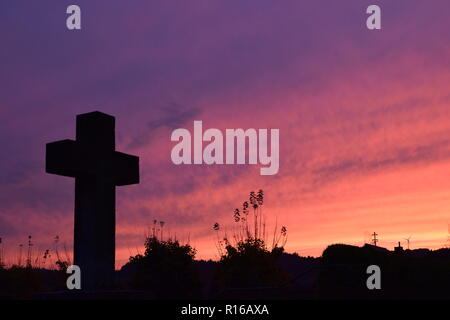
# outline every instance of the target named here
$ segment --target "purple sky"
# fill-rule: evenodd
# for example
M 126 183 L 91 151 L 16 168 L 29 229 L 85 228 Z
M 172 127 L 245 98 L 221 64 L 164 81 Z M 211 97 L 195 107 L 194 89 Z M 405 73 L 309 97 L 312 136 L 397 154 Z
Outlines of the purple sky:
M 82 9 L 82 31 L 68 31 L 65 26 L 67 1 L 14 1 L 0 2 L 0 86 L 1 90 L 0 119 L 0 237 L 4 238 L 10 254 L 32 233 L 43 250 L 57 233 L 70 245 L 73 219 L 73 180 L 44 173 L 45 142 L 75 137 L 75 114 L 98 110 L 116 116 L 117 150 L 141 156 L 141 185 L 121 188 L 118 192 L 118 246 L 120 263 L 142 246 L 144 232 L 154 218 L 166 221 L 168 228 L 193 242 L 210 258 L 215 252 L 211 227 L 215 221 L 231 221 L 232 209 L 244 200 L 250 190 L 262 188 L 268 192 L 268 204 L 290 230 L 290 250 L 316 254 L 332 241 L 356 242 L 363 233 L 378 227 L 395 243 L 396 236 L 425 224 L 419 219 L 407 230 L 391 230 L 390 220 L 370 224 L 367 211 L 380 206 L 386 216 L 390 208 L 373 185 L 354 202 L 344 205 L 342 191 L 348 186 L 359 190 L 378 174 L 378 183 L 386 185 L 433 165 L 441 170 L 450 158 L 449 139 L 450 22 L 450 2 L 446 0 L 418 1 L 309 0 L 207 1 L 75 1 Z M 174 166 L 170 161 L 170 132 L 179 127 L 192 128 L 192 120 L 203 120 L 205 126 L 217 128 L 280 128 L 281 158 L 280 173 L 272 177 L 259 177 L 259 168 L 237 167 Z M 382 9 L 382 31 L 369 31 L 365 26 L 366 6 L 377 3 Z M 429 229 L 423 231 L 422 240 L 439 238 L 437 226 L 442 225 L 445 238 L 447 216 L 440 211 L 428 219 Z M 429 184 L 430 197 L 419 204 L 409 202 L 412 208 L 418 208 L 448 190 L 445 184 L 433 185 Z M 401 196 L 428 192 L 406 189 L 395 196 L 400 206 Z M 316 235 L 322 229 L 333 230 L 329 238 Z M 366 208 L 356 214 L 352 205 L 357 203 Z M 412 170 L 395 177 L 382 176 L 404 170 Z M 343 221 L 366 221 L 359 224 L 342 226 Z M 322 207 L 324 202 L 337 204 L 332 208 Z M 405 212 L 401 224 L 411 219 Z M 423 217 L 423 212 L 414 212 L 413 217 Z

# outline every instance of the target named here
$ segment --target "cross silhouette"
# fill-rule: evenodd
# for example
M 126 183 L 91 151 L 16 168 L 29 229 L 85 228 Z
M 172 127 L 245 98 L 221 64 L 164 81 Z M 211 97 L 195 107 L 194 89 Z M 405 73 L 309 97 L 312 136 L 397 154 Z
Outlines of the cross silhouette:
M 74 264 L 80 266 L 82 289 L 94 289 L 111 287 L 114 279 L 115 261 L 115 187 L 139 183 L 139 158 L 134 156 L 115 151 L 115 117 L 97 111 L 89 113 L 78 115 L 76 119 L 76 140 L 63 140 L 46 144 L 46 172 L 75 178 L 75 208 L 74 231 Z

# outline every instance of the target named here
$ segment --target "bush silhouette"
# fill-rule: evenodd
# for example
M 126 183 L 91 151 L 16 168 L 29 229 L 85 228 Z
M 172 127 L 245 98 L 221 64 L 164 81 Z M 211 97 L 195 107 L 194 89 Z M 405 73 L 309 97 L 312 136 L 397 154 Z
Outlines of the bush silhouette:
M 236 247 L 229 244 L 226 247 L 226 254 L 221 259 L 219 263 L 219 282 L 221 286 L 229 288 L 248 287 L 271 286 L 276 286 L 287 280 L 285 275 L 279 267 L 277 261 L 285 249 L 281 247 L 277 247 L 271 250 L 267 250 L 263 241 L 253 238 L 238 242 Z
M 197 251 L 188 244 L 181 245 L 178 240 L 174 240 L 170 239 L 165 241 L 159 239 L 155 236 L 151 236 L 146 239 L 145 244 L 146 249 L 144 255 L 138 255 L 130 257 L 130 261 L 127 267 L 133 269 L 133 275 L 129 284 L 130 288 L 142 290 L 150 291 L 159 298 L 177 298 L 194 297 L 198 296 L 200 289 L 199 277 L 193 263 L 196 252 Z
M 219 234 L 220 227 L 218 223 L 215 223 L 213 228 L 217 234 L 217 246 L 220 257 L 218 272 L 216 277 L 217 285 L 223 288 L 255 287 L 268 286 L 276 286 L 281 284 L 288 280 L 286 275 L 280 268 L 277 261 L 284 251 L 284 245 L 287 239 L 287 229 L 283 226 L 279 231 L 276 226 L 273 234 L 272 245 L 270 249 L 266 246 L 268 235 L 267 237 L 266 219 L 262 212 L 262 208 L 264 201 L 264 194 L 262 189 L 257 192 L 250 192 L 249 201 L 244 202 L 241 210 L 235 208 L 233 216 L 234 220 L 238 225 L 238 230 L 235 230 L 232 238 L 233 242 L 225 235 L 221 241 Z

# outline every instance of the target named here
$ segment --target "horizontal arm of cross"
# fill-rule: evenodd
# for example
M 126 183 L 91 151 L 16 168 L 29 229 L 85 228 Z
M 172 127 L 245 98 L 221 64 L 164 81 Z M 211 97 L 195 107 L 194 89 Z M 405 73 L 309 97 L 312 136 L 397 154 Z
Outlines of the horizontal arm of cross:
M 134 184 L 139 184 L 139 157 L 119 152 L 115 151 L 114 154 L 114 161 L 113 166 L 114 170 L 115 184 L 116 186 L 120 186 Z
M 46 172 L 53 174 L 71 177 L 75 177 L 79 175 L 79 168 L 83 165 L 79 163 L 79 153 L 76 141 L 67 139 L 46 144 Z
M 111 181 L 117 186 L 119 186 L 139 183 L 139 157 L 115 151 L 105 153 L 98 150 L 88 149 L 81 147 L 77 141 L 67 139 L 46 144 L 46 172 L 48 173 L 70 177 L 95 176 L 104 178 Z

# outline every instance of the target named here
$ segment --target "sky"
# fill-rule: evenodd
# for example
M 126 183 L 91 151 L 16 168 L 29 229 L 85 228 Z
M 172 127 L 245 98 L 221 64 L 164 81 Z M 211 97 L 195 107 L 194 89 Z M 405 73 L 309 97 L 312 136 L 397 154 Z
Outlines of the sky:
M 450 4 L 447 0 L 413 1 L 250 0 L 134 1 L 15 1 L 0 2 L 0 146 L 0 235 L 7 263 L 17 263 L 19 244 L 26 244 L 31 234 L 36 257 L 48 249 L 54 249 L 54 236 L 60 235 L 59 249 L 65 245 L 70 256 L 73 238 L 74 179 L 45 173 L 45 143 L 75 137 L 75 118 L 77 114 L 98 110 L 116 116 L 116 149 L 140 157 L 140 184 L 117 188 L 116 268 L 126 263 L 129 256 L 143 252 L 143 242 L 155 219 L 165 221 L 164 233 L 188 242 L 198 250 L 197 258 L 217 259 L 216 235 L 212 227 L 216 221 L 228 232 L 234 229 L 233 210 L 247 200 L 249 191 L 263 189 L 266 195 L 264 207 L 268 228 L 286 226 L 288 235 L 286 251 L 319 257 L 327 245 L 334 243 L 361 245 L 370 240 L 370 234 L 377 231 L 381 246 L 391 249 L 400 241 L 404 247 L 409 236 L 411 248 L 438 248 L 448 244 L 450 216 L 450 81 Z M 280 132 L 280 171 L 274 176 L 261 176 L 257 165 L 174 165 L 171 161 L 171 132 L 178 128 L 193 129 L 193 120 L 203 120 L 203 128 L 278 128 Z M 368 30 L 366 26 L 366 7 L 376 3 L 382 8 L 382 30 Z M 66 7 L 75 3 L 81 7 L 81 30 L 69 31 L 66 27 Z

